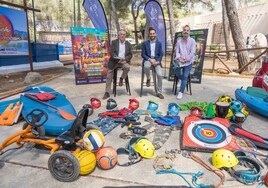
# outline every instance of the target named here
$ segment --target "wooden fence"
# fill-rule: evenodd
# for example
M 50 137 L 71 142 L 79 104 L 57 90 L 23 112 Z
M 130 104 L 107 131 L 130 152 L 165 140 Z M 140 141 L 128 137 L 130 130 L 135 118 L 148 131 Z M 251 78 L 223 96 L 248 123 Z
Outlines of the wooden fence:
M 219 51 L 207 51 L 204 53 L 209 54 L 214 54 L 211 56 L 213 56 L 212 73 L 213 73 L 215 69 L 216 59 L 219 59 L 221 63 L 225 66 L 230 73 L 234 71 L 233 70 L 227 66 L 226 62 L 221 58 L 219 54 L 230 52 L 236 52 L 234 53 L 241 51 L 246 51 L 259 50 L 263 50 L 264 48 L 264 51 L 259 54 L 242 67 L 237 70 L 236 72 L 238 73 L 242 73 L 245 68 L 251 64 L 256 60 L 262 56 L 262 55 L 267 54 L 268 56 L 268 47 L 262 47 L 260 48 L 253 48 L 239 49 Z

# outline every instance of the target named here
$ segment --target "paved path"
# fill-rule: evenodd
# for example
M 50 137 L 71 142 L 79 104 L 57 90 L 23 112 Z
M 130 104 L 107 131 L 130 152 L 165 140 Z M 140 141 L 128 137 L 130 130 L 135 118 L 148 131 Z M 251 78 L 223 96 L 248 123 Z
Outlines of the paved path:
M 116 186 L 143 186 L 147 185 L 170 186 L 186 185 L 182 178 L 176 175 L 167 174 L 163 175 L 156 175 L 153 166 L 153 160 L 144 160 L 137 164 L 130 167 L 121 167 L 117 166 L 111 170 L 106 171 L 96 168 L 92 174 L 80 177 L 77 181 L 69 183 L 58 182 L 50 174 L 47 167 L 47 161 L 50 155 L 45 152 L 35 149 L 19 149 L 21 150 L 12 151 L 0 157 L 0 161 L 6 161 L 5 166 L 0 162 L 0 187 L 60 187 L 93 187 Z M 140 109 L 146 109 L 149 100 L 153 99 L 159 101 L 159 110 L 165 113 L 167 110 L 167 105 L 171 102 L 178 102 L 182 104 L 191 101 L 206 101 L 215 102 L 219 96 L 225 94 L 234 97 L 234 90 L 242 86 L 246 87 L 251 85 L 251 79 L 243 78 L 203 76 L 202 80 L 202 84 L 192 84 L 192 96 L 186 93 L 181 101 L 177 101 L 175 95 L 171 93 L 172 83 L 164 79 L 163 87 L 165 99 L 163 100 L 156 98 L 152 87 L 149 88 L 145 87 L 143 97 L 139 98 L 140 88 L 140 67 L 132 67 L 130 74 L 130 84 L 132 96 L 127 95 L 124 87 L 118 87 L 116 100 L 119 108 L 127 107 L 130 98 L 137 98 L 140 102 Z M 73 72 L 43 84 L 65 94 L 75 107 L 77 111 L 86 103 L 88 103 L 91 97 L 96 97 L 101 98 L 104 93 L 105 83 L 86 85 L 75 85 Z M 215 184 L 220 180 L 216 175 L 208 171 L 203 167 L 190 159 L 179 156 L 174 160 L 174 168 L 179 171 L 184 172 L 195 172 L 200 171 L 204 172 L 204 177 L 198 181 L 207 184 Z M 266 119 L 252 112 L 243 126 L 244 128 L 254 132 L 263 136 L 267 136 L 267 128 L 268 124 Z M 119 134 L 127 129 L 118 127 L 105 136 L 105 145 L 115 147 L 113 148 L 123 147 L 127 144 L 127 140 L 119 139 Z M 161 149 L 156 151 L 156 155 L 163 154 L 167 149 L 180 149 L 180 131 L 173 131 L 170 137 Z M 0 127 L 0 141 L 3 141 L 7 136 L 16 131 L 21 129 L 22 123 L 9 127 Z M 225 183 L 223 187 L 244 187 L 246 186 L 234 180 L 225 172 L 226 178 Z M 102 104 L 101 108 L 97 109 L 89 120 L 95 119 L 99 113 L 105 111 L 106 101 L 101 100 Z M 196 152 L 197 155 L 209 164 L 211 153 L 204 153 Z M 184 111 L 179 113 L 182 121 L 190 112 Z M 150 134 L 147 139 L 152 140 L 154 135 Z M 142 125 L 145 118 L 141 117 Z M 191 177 L 187 177 L 188 181 L 191 181 Z M 255 185 L 246 187 L 257 187 Z

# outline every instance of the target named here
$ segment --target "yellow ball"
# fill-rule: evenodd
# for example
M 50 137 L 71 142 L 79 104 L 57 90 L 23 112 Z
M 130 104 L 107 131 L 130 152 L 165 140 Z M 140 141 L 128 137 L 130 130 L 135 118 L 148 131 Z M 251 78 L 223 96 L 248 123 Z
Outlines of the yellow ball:
M 80 175 L 86 175 L 90 173 L 95 169 L 96 165 L 96 159 L 95 155 L 91 152 L 87 150 L 83 150 L 81 151 L 75 155 L 79 162 L 80 166 Z

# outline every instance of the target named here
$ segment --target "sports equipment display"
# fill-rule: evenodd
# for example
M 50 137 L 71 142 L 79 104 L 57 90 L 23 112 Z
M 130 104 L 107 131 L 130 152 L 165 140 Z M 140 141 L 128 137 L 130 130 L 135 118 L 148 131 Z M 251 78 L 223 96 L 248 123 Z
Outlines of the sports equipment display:
M 153 157 L 154 155 L 155 149 L 153 145 L 149 140 L 145 138 L 142 138 L 138 140 L 134 145 L 134 150 L 138 153 L 144 158 L 148 158 L 148 159 Z
M 91 152 L 87 150 L 83 150 L 81 151 L 77 154 L 75 155 L 79 162 L 80 166 L 80 175 L 86 175 L 90 173 L 95 169 L 96 165 L 96 159 L 95 155 Z
M 266 99 L 260 97 L 256 97 L 252 95 L 246 90 L 242 89 L 236 89 L 235 92 L 236 99 L 237 99 L 246 104 L 247 107 L 252 110 L 263 116 L 268 117 L 268 101 L 267 103 Z
M 134 99 L 129 99 L 129 104 L 128 108 L 131 110 L 135 110 L 139 108 L 139 101 L 137 99 L 133 98 Z
M 75 117 L 77 115 L 76 111 L 73 106 L 70 102 L 66 97 L 66 96 L 60 93 L 49 87 L 45 86 L 41 86 L 37 87 L 33 87 L 33 89 L 29 91 L 32 93 L 38 93 L 47 92 L 52 93 L 57 97 L 53 99 L 48 101 L 45 101 L 46 104 L 56 107 L 57 109 L 52 108 L 37 101 L 31 99 L 23 95 L 21 95 L 20 100 L 23 104 L 22 114 L 24 118 L 34 109 L 38 108 L 44 110 L 48 115 L 48 119 L 43 126 L 46 135 L 59 135 L 64 132 L 70 129 L 73 123 L 74 123 L 74 119 L 72 120 L 68 120 L 64 118 L 59 114 L 59 110 L 62 110 Z
M 90 101 L 90 103 L 93 109 L 96 109 L 100 107 L 101 105 L 101 101 L 97 98 L 91 98 Z
M 243 107 L 242 102 L 238 100 L 233 100 L 230 104 L 230 109 L 235 113 L 240 112 Z
M 173 103 L 169 103 L 168 108 L 167 115 L 173 116 L 177 116 L 179 113 L 179 109 L 180 111 L 179 105 L 177 103 L 171 102 Z
M 233 135 L 229 132 L 228 127 L 231 125 L 228 119 L 216 117 L 211 119 L 204 118 L 191 115 L 185 118 L 183 128 L 181 132 L 182 136 L 181 137 L 181 149 L 192 150 L 197 151 L 212 152 L 217 149 L 221 149 L 222 148 L 234 151 L 240 148 L 234 144 L 235 140 Z
M 234 153 L 229 150 L 223 149 L 218 149 L 214 151 L 212 155 L 212 165 L 217 168 L 228 167 L 228 168 L 236 166 L 239 162 L 237 158 L 234 154 Z
M 231 103 L 233 99 L 231 99 L 233 98 L 228 95 L 223 95 L 219 97 L 217 101 L 218 102 L 224 102 Z
M 101 148 L 104 144 L 105 141 L 104 136 L 101 131 L 100 131 L 96 129 L 93 129 L 88 131 L 84 134 L 83 138 L 83 142 L 86 149 L 90 151 L 94 152 Z
M 117 163 L 118 157 L 117 153 L 113 147 L 107 146 L 108 147 L 103 147 L 97 151 L 96 156 L 97 162 L 97 166 L 102 169 L 104 170 L 108 170 L 113 168 Z

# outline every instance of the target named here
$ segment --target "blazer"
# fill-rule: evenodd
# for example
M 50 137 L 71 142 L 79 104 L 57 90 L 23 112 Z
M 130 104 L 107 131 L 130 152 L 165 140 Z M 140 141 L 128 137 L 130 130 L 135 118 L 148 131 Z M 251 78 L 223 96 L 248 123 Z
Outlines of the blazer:
M 143 64 L 144 62 L 144 61 L 148 61 L 150 57 L 151 58 L 153 57 L 151 57 L 150 40 L 145 41 L 142 45 L 142 53 L 141 55 L 143 59 Z M 162 50 L 162 46 L 159 40 L 156 40 L 155 53 L 155 57 L 153 58 L 160 62 L 160 66 L 162 67 L 161 61 L 162 61 L 163 52 Z
M 113 57 L 117 57 L 119 53 L 119 39 L 116 39 L 111 42 L 110 51 L 110 58 L 108 64 L 108 68 L 112 70 L 119 61 Z M 130 62 L 132 58 L 132 48 L 131 44 L 127 41 L 125 41 L 125 58 L 126 62 L 130 64 Z

